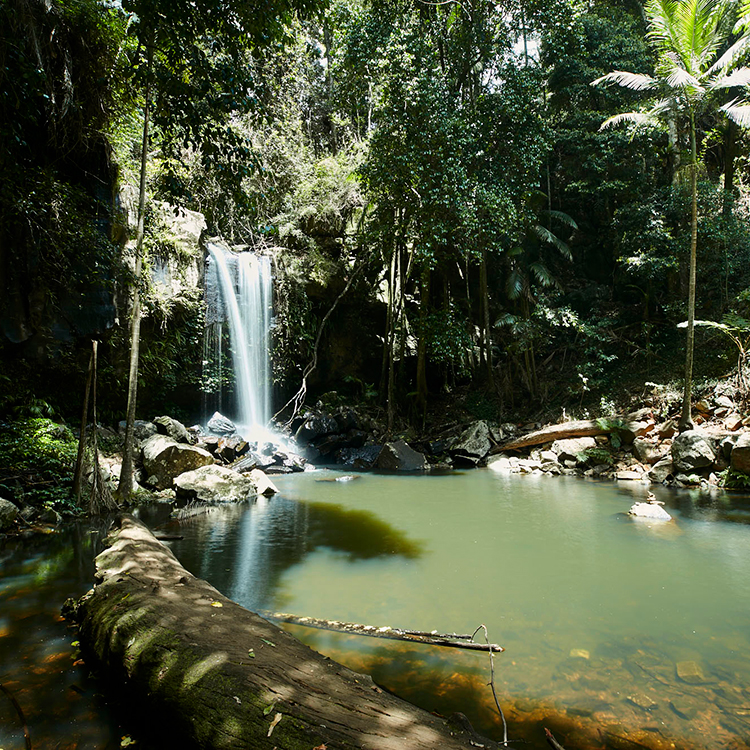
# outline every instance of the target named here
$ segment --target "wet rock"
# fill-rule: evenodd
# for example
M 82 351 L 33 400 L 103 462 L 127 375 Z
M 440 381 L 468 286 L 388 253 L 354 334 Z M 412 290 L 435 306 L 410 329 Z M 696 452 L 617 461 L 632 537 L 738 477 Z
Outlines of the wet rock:
M 177 442 L 166 436 L 157 434 L 148 439 L 142 446 L 143 463 L 146 474 L 150 479 L 151 484 L 160 490 L 171 487 L 174 479 L 184 473 L 214 463 L 214 459 L 209 452 L 199 447 Z
M 715 453 L 706 434 L 699 430 L 688 430 L 677 436 L 674 440 L 671 449 L 672 460 L 676 470 L 687 474 L 694 471 L 712 467 L 715 461 Z
M 634 693 L 627 696 L 627 701 L 633 705 L 645 711 L 652 711 L 658 707 L 658 703 L 649 696 L 644 693 Z
M 134 425 L 134 434 L 135 440 L 140 444 L 157 433 L 156 425 L 151 422 L 142 420 L 135 420 Z M 118 433 L 121 437 L 125 437 L 126 425 L 125 420 L 118 423 Z
M 231 435 L 233 436 L 222 437 L 218 438 L 215 451 L 213 453 L 229 463 L 245 454 L 249 451 L 249 444 L 240 435 Z
M 256 496 L 256 484 L 252 479 L 228 468 L 215 464 L 205 466 L 181 474 L 174 479 L 174 487 L 178 497 L 194 499 L 210 503 L 222 503 L 241 502 Z
M 213 415 L 209 420 L 207 424 L 207 429 L 212 433 L 216 435 L 231 435 L 236 432 L 236 428 L 233 422 L 217 411 Z
M 297 430 L 295 434 L 295 438 L 297 442 L 304 445 L 311 442 L 316 439 L 339 432 L 339 426 L 335 418 L 327 414 L 320 412 L 309 412 L 306 416 L 304 421 Z
M 168 416 L 162 416 L 154 418 L 153 422 L 156 427 L 158 434 L 166 435 L 179 443 L 193 444 L 195 439 L 191 436 L 186 427 L 180 422 Z
M 694 661 L 683 661 L 676 664 L 676 672 L 679 679 L 689 684 L 702 684 L 706 682 L 706 679 L 700 666 Z
M 674 477 L 674 469 L 671 457 L 665 457 L 652 466 L 648 473 L 648 477 L 651 482 L 658 483 L 664 483 Z
M 587 451 L 596 447 L 596 440 L 592 437 L 581 437 L 577 438 L 572 438 L 562 439 L 554 441 L 550 450 L 556 454 L 560 462 L 572 461 L 576 464 L 580 463 L 579 456 L 584 458 L 583 463 L 585 463 L 585 456 L 581 456 Z
M 750 432 L 741 434 L 735 443 L 730 455 L 731 468 L 736 471 L 750 475 Z
M 487 422 L 481 420 L 474 423 L 467 428 L 453 444 L 450 449 L 451 455 L 455 458 L 468 458 L 472 463 L 476 464 L 488 454 L 492 446 L 490 435 L 490 431 Z
M 273 464 L 273 458 L 268 456 L 262 456 L 251 450 L 241 458 L 236 460 L 231 466 L 232 470 L 242 473 L 249 472 L 257 468 L 264 468 Z
M 377 468 L 392 471 L 422 471 L 426 469 L 427 464 L 424 455 L 415 451 L 407 444 L 403 441 L 385 443 L 377 459 Z
M 263 471 L 259 469 L 254 469 L 249 472 L 250 479 L 254 482 L 257 494 L 268 497 L 278 493 L 278 489 Z
M 371 445 L 358 448 L 343 448 L 337 455 L 338 461 L 345 466 L 360 470 L 369 470 L 374 468 L 384 446 L 378 445 Z
M 284 465 L 271 465 L 265 468 L 265 472 L 270 475 L 284 475 L 294 473 L 294 469 L 290 466 Z
M 628 512 L 630 516 L 659 521 L 669 521 L 673 519 L 668 512 L 659 503 L 653 502 L 637 502 L 633 504 Z
M 359 418 L 356 412 L 351 407 L 340 407 L 336 414 L 333 416 L 338 426 L 338 432 L 347 433 L 351 430 L 360 430 L 361 427 Z
M 692 720 L 697 714 L 697 707 L 688 698 L 678 697 L 672 697 L 669 702 L 669 707 L 677 716 L 684 720 Z
M 571 649 L 569 656 L 573 658 L 582 658 L 586 660 L 590 660 L 590 652 L 585 649 Z
M 7 500 L 0 498 L 0 531 L 7 530 L 13 526 L 19 514 L 18 508 L 14 504 Z

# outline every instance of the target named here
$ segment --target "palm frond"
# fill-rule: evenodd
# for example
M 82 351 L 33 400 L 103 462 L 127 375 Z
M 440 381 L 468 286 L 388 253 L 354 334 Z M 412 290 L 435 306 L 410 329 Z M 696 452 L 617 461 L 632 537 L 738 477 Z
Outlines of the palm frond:
M 737 87 L 743 87 L 750 86 L 750 68 L 744 67 L 734 71 L 728 75 L 722 77 L 711 82 L 710 88 L 715 89 L 723 89 Z
M 543 213 L 555 219 L 561 223 L 566 225 L 574 229 L 578 229 L 578 226 L 574 219 L 568 214 L 564 212 L 555 210 L 548 210 Z
M 569 246 L 548 229 L 541 225 L 534 225 L 533 230 L 537 237 L 544 242 L 552 245 L 568 260 L 572 260 L 572 255 Z
M 720 108 L 730 119 L 743 128 L 750 128 L 750 104 L 736 99 L 724 105 Z
M 743 55 L 750 44 L 750 36 L 744 35 L 736 41 L 710 66 L 706 72 L 710 75 L 722 74 L 731 68 Z M 747 20 L 750 21 L 750 15 Z
M 658 85 L 658 81 L 652 77 L 644 74 L 639 74 L 623 71 L 613 71 L 591 82 L 591 86 L 608 85 L 616 85 L 633 90 L 641 91 L 655 89 Z
M 508 276 L 506 280 L 506 293 L 509 299 L 516 300 L 522 296 L 524 289 L 524 280 L 522 274 L 515 268 Z
M 557 281 L 547 267 L 542 262 L 537 262 L 530 264 L 529 269 L 532 273 L 539 284 L 545 288 L 549 288 L 558 285 Z
M 672 88 L 676 88 L 684 90 L 688 89 L 692 89 L 704 94 L 705 90 L 699 80 L 688 71 L 683 68 L 675 66 L 672 69 L 666 79 L 668 85 Z
M 637 127 L 648 126 L 657 127 L 659 124 L 657 118 L 650 113 L 632 112 L 622 113 L 613 116 L 604 121 L 600 126 L 600 130 L 617 127 L 625 123 L 631 123 Z

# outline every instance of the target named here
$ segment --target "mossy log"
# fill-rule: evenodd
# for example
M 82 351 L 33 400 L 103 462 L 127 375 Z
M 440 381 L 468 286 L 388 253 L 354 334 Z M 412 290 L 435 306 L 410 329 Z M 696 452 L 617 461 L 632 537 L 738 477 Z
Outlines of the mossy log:
M 354 672 L 306 647 L 286 632 L 221 595 L 214 587 L 188 573 L 165 545 L 158 541 L 142 523 L 123 515 L 109 538 L 110 546 L 96 558 L 98 585 L 76 604 L 83 654 L 105 675 L 109 683 L 122 684 L 124 691 L 186 747 L 297 750 L 367 748 L 374 750 L 498 748 L 497 744 L 477 736 L 459 717 L 455 723 L 436 717 L 378 688 L 369 677 Z

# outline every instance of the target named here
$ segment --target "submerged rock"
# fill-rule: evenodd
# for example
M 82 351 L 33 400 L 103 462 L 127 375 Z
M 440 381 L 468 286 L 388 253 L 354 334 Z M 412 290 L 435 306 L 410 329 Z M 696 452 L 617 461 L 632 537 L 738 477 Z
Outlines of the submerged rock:
M 185 497 L 211 503 L 221 503 L 240 502 L 250 499 L 257 494 L 255 481 L 249 477 L 222 466 L 216 465 L 208 465 L 184 473 L 175 478 L 174 485 L 178 497 Z

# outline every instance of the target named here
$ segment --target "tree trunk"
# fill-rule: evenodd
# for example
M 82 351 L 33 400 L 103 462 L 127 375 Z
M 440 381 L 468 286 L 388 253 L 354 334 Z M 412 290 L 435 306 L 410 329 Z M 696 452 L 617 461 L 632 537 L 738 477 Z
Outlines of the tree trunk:
M 319 747 L 379 750 L 435 750 L 469 750 L 473 747 L 498 748 L 498 744 L 413 706 L 377 687 L 368 676 L 357 674 L 306 647 L 289 634 L 223 596 L 206 582 L 193 577 L 144 525 L 126 515 L 110 539 L 112 546 L 97 557 L 97 577 L 101 582 L 74 606 L 85 660 L 99 668 L 108 688 L 121 687 L 155 728 L 169 735 L 169 745 L 214 749 L 298 750 Z
M 691 166 L 691 226 L 690 255 L 687 333 L 684 388 L 681 413 L 679 424 L 681 431 L 692 428 L 691 409 L 691 403 L 693 368 L 695 304 L 696 292 L 697 242 L 697 151 L 694 115 L 691 111 L 690 120 Z
M 147 79 L 145 96 L 140 178 L 138 218 L 136 238 L 136 251 L 134 275 L 135 281 L 130 328 L 130 339 L 131 343 L 125 437 L 123 452 L 123 460 L 118 488 L 118 496 L 121 503 L 128 503 L 133 489 L 133 454 L 135 446 L 134 426 L 136 413 L 139 361 L 141 317 L 140 285 L 142 276 L 145 209 L 146 199 L 146 178 L 148 154 L 151 83 L 152 49 L 149 48 L 147 59 Z
M 484 334 L 483 339 L 483 347 L 485 358 L 486 373 L 489 387 L 494 391 L 495 387 L 493 370 L 492 353 L 492 342 L 490 318 L 488 284 L 487 259 L 487 251 L 483 249 L 480 273 L 480 281 L 483 317 L 482 321 Z
M 88 367 L 82 415 L 76 465 L 74 474 L 73 491 L 73 495 L 77 505 L 80 505 L 81 483 L 84 465 L 84 460 L 88 414 L 88 410 L 93 369 L 93 350 Z
M 426 330 L 429 307 L 430 283 L 430 268 L 425 268 L 422 276 L 420 302 L 420 327 L 417 350 L 417 368 L 416 379 L 417 405 L 420 417 L 423 421 L 426 412 L 428 391 L 426 370 L 427 366 L 427 334 Z
M 726 218 L 731 217 L 732 213 L 734 198 L 734 186 L 737 131 L 737 126 L 733 121 L 727 120 L 725 134 L 724 157 L 724 183 L 723 214 Z

